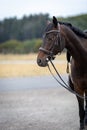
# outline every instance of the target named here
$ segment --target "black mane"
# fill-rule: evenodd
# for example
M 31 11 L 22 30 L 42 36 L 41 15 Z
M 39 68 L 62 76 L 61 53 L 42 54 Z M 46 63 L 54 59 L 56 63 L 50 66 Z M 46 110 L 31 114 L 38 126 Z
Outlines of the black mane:
M 83 31 L 72 25 L 71 23 L 63 22 L 58 21 L 59 24 L 63 24 L 67 26 L 76 34 L 81 37 L 86 38 L 87 38 L 87 33 L 86 33 Z

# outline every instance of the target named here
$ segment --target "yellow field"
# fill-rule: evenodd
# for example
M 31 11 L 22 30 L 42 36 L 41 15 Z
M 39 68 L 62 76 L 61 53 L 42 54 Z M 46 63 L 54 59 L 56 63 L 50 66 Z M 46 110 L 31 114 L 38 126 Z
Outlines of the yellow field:
M 12 61 L 19 60 L 17 61 L 21 60 L 20 61 L 24 60 L 22 61 L 26 60 L 24 61 L 32 60 L 36 61 L 37 55 L 38 54 L 31 54 L 27 55 L 0 55 L 0 63 L 1 61 L 0 66 L 0 77 L 18 77 L 33 76 L 38 76 L 45 75 L 49 75 L 50 73 L 47 67 L 39 67 L 35 61 L 35 65 L 32 61 L 30 64 L 28 63 L 16 64 L 18 63 L 14 64 L 16 63 L 6 63 L 2 64 L 2 61 L 8 61 L 8 60 Z M 62 64 L 55 63 L 56 66 L 60 73 L 62 73 L 62 74 L 66 72 L 66 63 L 60 63 Z M 57 55 L 57 60 L 60 59 L 58 60 L 63 60 L 64 62 L 65 56 L 63 55 L 62 55 L 58 57 Z M 52 68 L 53 72 L 54 72 L 54 71 Z
M 21 55 L 15 54 L 16 55 L 12 54 L 5 54 L 7 55 L 0 54 L 0 61 L 3 60 L 36 60 L 37 56 L 37 54 L 33 54 L 31 53 L 29 54 L 25 54 Z
M 3 60 L 36 60 L 37 58 L 37 54 L 33 54 L 31 53 L 29 54 L 25 54 L 21 55 L 15 54 L 16 55 L 12 54 L 5 54 L 7 55 L 0 54 L 0 61 Z M 59 60 L 65 60 L 65 54 L 64 53 L 58 56 L 56 56 L 56 59 Z

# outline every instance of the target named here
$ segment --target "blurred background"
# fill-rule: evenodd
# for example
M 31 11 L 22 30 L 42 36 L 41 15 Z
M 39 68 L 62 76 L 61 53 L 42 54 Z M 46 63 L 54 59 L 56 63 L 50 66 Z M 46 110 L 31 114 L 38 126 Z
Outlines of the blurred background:
M 66 0 L 52 0 L 54 1 L 48 0 L 41 1 L 39 0 L 12 0 L 0 0 L 0 50 L 0 77 L 6 77 L 25 76 L 30 76 L 48 74 L 48 70 L 42 71 L 44 70 L 36 65 L 36 60 L 38 49 L 42 43 L 42 36 L 44 29 L 46 26 L 48 20 L 50 20 L 51 21 L 53 16 L 56 16 L 59 21 L 64 21 L 69 22 L 80 29 L 83 30 L 87 29 L 87 0 L 72 0 L 74 1 Z M 60 71 L 61 73 L 65 73 L 65 70 L 66 66 L 64 66 L 65 62 L 65 56 L 64 54 L 59 58 L 58 56 L 58 60 L 62 60 L 63 61 L 58 63 L 63 67 Z
M 59 129 L 60 130 L 75 130 L 79 129 L 78 109 L 78 106 L 73 94 L 69 93 L 70 92 L 64 90 L 50 75 L 48 68 L 39 67 L 36 62 L 37 58 L 38 49 L 42 43 L 42 36 L 48 20 L 51 21 L 53 16 L 57 17 L 58 20 L 63 21 L 69 22 L 78 28 L 82 30 L 87 29 L 87 0 L 0 0 L 0 130 L 55 130 Z M 66 73 L 66 68 L 67 64 L 65 51 L 59 56 L 57 56 L 54 62 L 58 70 L 62 75 L 62 77 L 67 84 L 68 79 L 68 75 Z M 53 70 L 51 71 L 55 74 Z

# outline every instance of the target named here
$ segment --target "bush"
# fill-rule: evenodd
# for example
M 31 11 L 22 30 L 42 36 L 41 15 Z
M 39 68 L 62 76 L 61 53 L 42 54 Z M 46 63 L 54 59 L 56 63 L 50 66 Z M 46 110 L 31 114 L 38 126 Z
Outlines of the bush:
M 1 44 L 0 45 L 0 53 L 6 53 L 4 54 L 11 53 L 16 53 L 16 47 L 22 44 L 20 43 L 22 42 L 15 40 L 11 40 L 7 41 L 5 43 Z
M 42 40 L 41 39 L 37 39 L 35 43 L 34 50 L 34 52 L 37 52 L 42 43 Z
M 38 49 L 42 43 L 42 40 L 40 39 L 35 39 L 31 40 L 27 40 L 23 42 L 15 40 L 10 40 L 1 44 L 0 45 L 0 53 L 4 53 L 5 54 L 10 53 L 17 54 L 15 53 L 20 54 L 21 54 L 33 52 L 37 52 L 38 50 Z

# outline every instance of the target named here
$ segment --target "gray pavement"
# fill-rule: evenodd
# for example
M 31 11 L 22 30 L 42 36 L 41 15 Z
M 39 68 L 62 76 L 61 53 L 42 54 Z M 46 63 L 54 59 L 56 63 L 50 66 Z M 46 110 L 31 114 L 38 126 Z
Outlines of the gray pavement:
M 26 85 L 28 86 L 30 85 L 25 82 L 24 81 L 26 89 L 22 88 L 21 90 L 21 88 L 17 90 L 17 88 L 15 89 L 9 89 L 8 91 L 4 89 L 0 91 L 0 130 L 79 130 L 79 123 L 78 110 L 78 106 L 77 101 L 75 96 L 64 89 L 60 87 L 55 87 L 55 85 L 51 84 L 52 85 L 50 88 L 49 83 L 48 81 L 48 86 L 44 88 L 44 87 L 39 88 L 39 87 L 31 89 L 27 88 Z M 7 79 L 2 79 L 3 81 L 5 81 L 1 83 L 1 79 L 0 80 L 0 87 L 5 83 L 6 85 L 6 80 L 7 81 Z M 45 86 L 47 82 L 46 80 L 44 84 L 45 85 L 43 85 L 43 81 L 40 85 L 40 86 Z M 14 78 L 14 84 L 15 82 L 14 88 L 16 85 L 17 78 L 16 81 Z M 12 83 L 8 80 L 10 82 L 7 82 L 8 83 L 10 83 L 7 85 L 12 85 Z M 22 82 L 20 82 L 21 86 L 23 86 Z M 40 80 L 36 82 L 41 82 L 41 80 Z M 11 80 L 13 80 L 12 77 Z M 24 79 L 20 80 L 22 81 Z M 12 87 L 14 86 L 9 86 Z
M 32 89 L 45 88 L 54 88 L 55 86 L 55 88 L 60 86 L 55 80 L 52 76 L 39 76 L 41 77 L 38 76 L 36 77 L 27 77 L 13 78 L 0 78 L 0 91 L 11 91 L 26 90 Z M 63 79 L 67 82 L 66 83 L 68 82 L 67 75 L 62 75 Z

